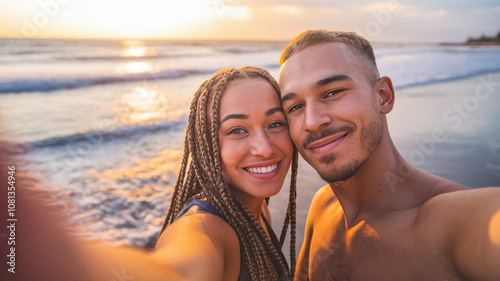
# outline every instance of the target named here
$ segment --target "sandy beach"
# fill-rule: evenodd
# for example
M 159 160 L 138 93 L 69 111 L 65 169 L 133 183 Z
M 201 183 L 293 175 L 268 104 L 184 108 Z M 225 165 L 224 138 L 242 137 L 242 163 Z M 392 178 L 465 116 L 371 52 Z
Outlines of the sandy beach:
M 388 116 L 389 129 L 396 146 L 405 159 L 418 168 L 428 172 L 474 188 L 490 186 L 500 186 L 500 110 L 500 73 L 488 73 L 465 79 L 396 90 L 396 100 L 394 109 Z M 299 164 L 297 210 L 297 254 L 303 241 L 305 223 L 310 203 L 317 190 L 326 184 L 302 158 Z M 270 205 L 275 231 L 281 225 L 286 202 L 287 188 L 271 200 Z M 284 252 L 289 253 L 288 244 L 285 243 Z

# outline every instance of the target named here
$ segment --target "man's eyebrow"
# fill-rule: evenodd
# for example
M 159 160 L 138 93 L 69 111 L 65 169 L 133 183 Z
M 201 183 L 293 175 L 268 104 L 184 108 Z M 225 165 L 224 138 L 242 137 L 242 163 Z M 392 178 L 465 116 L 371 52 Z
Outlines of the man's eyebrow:
M 292 99 L 298 95 L 292 92 L 290 93 L 289 93 L 281 97 L 281 103 L 282 103 L 288 100 Z
M 265 116 L 269 116 L 277 112 L 282 112 L 284 113 L 283 109 L 280 107 L 275 107 L 273 108 L 272 108 L 268 110 L 265 112 Z
M 353 80 L 353 79 L 346 75 L 341 74 L 337 74 L 320 80 L 316 82 L 315 86 L 318 87 L 320 87 L 328 84 L 334 82 L 344 81 Z
M 354 80 L 350 77 L 346 75 L 342 74 L 336 74 L 329 77 L 320 80 L 315 83 L 315 87 L 317 88 L 321 87 L 330 83 L 342 81 L 350 81 Z M 294 98 L 298 95 L 297 94 L 293 92 L 291 92 L 281 97 L 281 102 L 284 103 L 284 102 Z
M 220 124 L 221 124 L 230 119 L 249 119 L 249 116 L 248 115 L 240 114 L 230 114 L 228 115 L 221 120 Z

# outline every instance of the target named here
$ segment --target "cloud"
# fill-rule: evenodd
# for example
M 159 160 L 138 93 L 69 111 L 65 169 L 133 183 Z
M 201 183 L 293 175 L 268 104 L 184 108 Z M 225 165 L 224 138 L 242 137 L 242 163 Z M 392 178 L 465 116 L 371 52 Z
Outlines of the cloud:
M 448 11 L 444 9 L 428 11 L 419 10 L 413 9 L 409 9 L 405 15 L 405 16 L 412 17 L 423 18 L 444 17 L 448 15 L 449 15 L 449 12 Z
M 240 5 L 229 5 L 222 3 L 213 5 L 213 7 L 218 16 L 220 20 L 232 20 L 245 21 L 250 19 L 254 17 L 254 11 L 253 7 Z
M 291 15 L 296 15 L 300 14 L 303 10 L 303 8 L 302 7 L 287 5 L 279 5 L 277 6 L 273 6 L 269 9 L 278 13 L 286 14 Z
M 325 29 L 349 31 L 360 30 L 369 35 L 371 40 L 382 41 L 463 41 L 469 36 L 478 36 L 482 34 L 497 34 L 499 27 L 500 7 L 497 0 L 478 0 L 474 1 L 454 0 L 430 1 L 390 0 L 363 0 L 348 2 L 337 0 L 208 0 L 194 0 L 174 1 L 152 0 L 134 1 L 130 3 L 117 0 L 89 0 L 87 1 L 72 1 L 59 9 L 58 15 L 50 18 L 50 24 L 39 28 L 38 36 L 86 36 L 109 37 L 117 36 L 130 37 L 137 36 L 167 38 L 212 38 L 288 40 L 307 29 Z M 38 6 L 44 1 L 30 0 L 28 1 L 7 1 L 5 7 L 5 16 L 0 18 L 0 36 L 9 36 L 22 33 L 24 25 L 23 18 L 33 21 L 34 13 L 45 12 Z
M 392 13 L 398 13 L 404 9 L 406 7 L 397 1 L 394 2 L 381 2 L 368 5 L 364 6 L 361 7 L 361 10 L 365 12 L 371 12 L 388 11 Z

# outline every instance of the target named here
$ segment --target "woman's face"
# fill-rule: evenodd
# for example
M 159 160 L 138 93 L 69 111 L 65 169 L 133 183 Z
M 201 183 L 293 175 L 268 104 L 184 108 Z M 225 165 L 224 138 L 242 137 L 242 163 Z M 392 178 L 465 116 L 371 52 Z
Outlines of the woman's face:
M 264 198 L 277 194 L 281 188 L 291 162 L 293 147 L 286 124 L 286 119 L 280 104 L 279 96 L 269 82 L 261 78 L 254 78 L 250 79 L 240 79 L 232 81 L 228 84 L 221 99 L 220 110 L 220 124 L 219 133 L 223 172 L 225 179 L 229 181 L 236 194 L 242 201 L 249 197 L 258 198 Z

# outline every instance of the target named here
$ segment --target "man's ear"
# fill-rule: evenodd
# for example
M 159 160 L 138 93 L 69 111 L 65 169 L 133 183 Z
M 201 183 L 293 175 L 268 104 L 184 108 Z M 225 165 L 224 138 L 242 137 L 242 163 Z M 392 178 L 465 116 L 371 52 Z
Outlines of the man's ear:
M 374 90 L 377 91 L 380 109 L 382 114 L 388 114 L 392 109 L 394 105 L 395 95 L 391 79 L 389 77 L 385 76 L 383 77 L 382 77 L 376 82 Z

